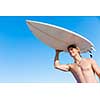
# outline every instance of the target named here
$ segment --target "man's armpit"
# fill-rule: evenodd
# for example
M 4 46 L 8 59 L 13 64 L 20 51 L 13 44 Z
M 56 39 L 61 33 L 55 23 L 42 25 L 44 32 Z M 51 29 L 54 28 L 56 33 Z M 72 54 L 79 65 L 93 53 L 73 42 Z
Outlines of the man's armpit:
M 70 72 L 71 66 L 70 64 L 66 64 L 65 66 L 68 72 L 69 70 Z

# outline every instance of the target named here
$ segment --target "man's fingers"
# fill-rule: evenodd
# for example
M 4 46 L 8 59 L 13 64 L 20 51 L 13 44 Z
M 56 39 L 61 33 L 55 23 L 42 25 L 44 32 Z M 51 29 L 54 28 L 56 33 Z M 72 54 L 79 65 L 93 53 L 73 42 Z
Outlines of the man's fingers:
M 56 52 L 63 52 L 63 50 L 60 50 L 56 49 Z

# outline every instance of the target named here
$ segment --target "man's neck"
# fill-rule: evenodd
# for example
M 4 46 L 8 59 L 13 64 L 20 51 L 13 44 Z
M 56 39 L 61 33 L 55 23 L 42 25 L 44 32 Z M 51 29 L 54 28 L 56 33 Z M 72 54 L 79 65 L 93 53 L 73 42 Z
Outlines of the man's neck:
M 79 55 L 76 55 L 74 58 L 74 62 L 77 63 L 79 63 L 82 59 L 83 58 Z

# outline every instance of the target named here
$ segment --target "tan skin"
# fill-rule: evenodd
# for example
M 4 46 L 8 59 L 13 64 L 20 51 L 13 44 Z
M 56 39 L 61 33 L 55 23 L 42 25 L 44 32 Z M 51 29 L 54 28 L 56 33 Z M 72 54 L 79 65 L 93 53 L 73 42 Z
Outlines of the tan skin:
M 94 60 L 90 58 L 82 58 L 80 55 L 80 49 L 78 48 L 74 48 L 70 47 L 68 51 L 71 56 L 74 60 L 74 63 L 72 64 L 60 64 L 59 57 L 60 52 L 62 52 L 62 50 L 56 50 L 56 53 L 54 63 L 55 68 L 63 71 L 67 71 L 65 72 L 70 71 L 72 73 L 75 78 L 78 84 L 79 83 L 98 83 L 98 82 L 95 77 L 95 72 L 100 79 L 100 69 L 96 63 L 95 60 Z

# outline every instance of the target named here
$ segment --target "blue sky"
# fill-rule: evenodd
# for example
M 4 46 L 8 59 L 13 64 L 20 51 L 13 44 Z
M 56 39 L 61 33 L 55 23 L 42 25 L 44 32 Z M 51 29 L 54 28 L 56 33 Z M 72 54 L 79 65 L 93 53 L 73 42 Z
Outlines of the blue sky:
M 100 52 L 99 54 L 100 48 L 99 44 L 100 30 L 100 17 L 90 16 L 43 16 L 0 16 L 0 82 L 19 82 L 32 83 L 30 82 L 37 83 L 55 83 L 53 82 L 59 83 L 57 82 L 64 83 L 73 83 L 76 81 L 75 80 L 70 72 L 64 72 L 54 69 L 53 62 L 55 54 L 55 50 L 49 47 L 43 43 L 33 35 L 29 29 L 26 24 L 26 20 L 29 19 L 27 20 L 39 21 L 47 23 L 52 24 L 66 28 L 78 33 L 81 35 L 82 35 L 87 38 L 94 43 L 96 50 L 97 51 L 93 52 L 94 57 L 93 57 L 97 62 L 97 63 L 100 67 L 100 60 L 99 62 Z M 62 64 L 65 63 L 70 63 L 72 62 L 72 58 L 70 57 L 68 53 L 61 53 L 60 58 Z M 86 54 L 82 54 L 84 58 L 85 57 L 89 57 L 89 55 L 87 52 Z

